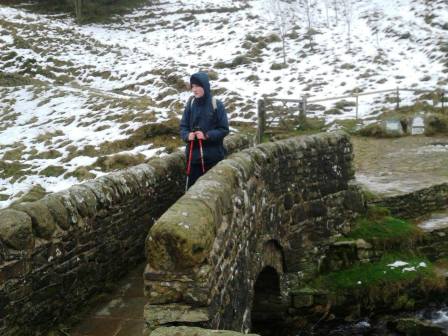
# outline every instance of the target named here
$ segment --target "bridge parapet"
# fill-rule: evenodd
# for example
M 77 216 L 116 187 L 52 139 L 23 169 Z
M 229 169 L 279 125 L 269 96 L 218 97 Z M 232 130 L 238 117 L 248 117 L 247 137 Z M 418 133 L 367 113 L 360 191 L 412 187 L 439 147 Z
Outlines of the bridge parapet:
M 163 213 L 183 194 L 185 178 L 185 159 L 182 151 L 174 153 L 122 171 L 112 173 L 56 193 L 52 193 L 37 201 L 18 204 L 6 209 L 0 209 L 0 336 L 32 335 L 42 333 L 84 307 L 91 296 L 108 289 L 109 282 L 114 281 L 144 260 L 144 245 L 147 232 L 157 218 Z M 226 138 L 225 144 L 230 153 L 252 144 L 249 137 L 237 135 Z
M 152 228 L 147 239 L 147 266 L 145 272 L 145 292 L 149 302 L 145 309 L 145 316 L 149 330 L 159 325 L 182 324 L 192 324 L 212 328 L 248 331 L 251 324 L 251 312 L 254 295 L 254 284 L 261 271 L 268 265 L 276 271 L 283 284 L 291 274 L 310 277 L 318 271 L 319 257 L 328 245 L 328 238 L 336 233 L 348 231 L 351 220 L 365 206 L 361 194 L 352 182 L 354 174 L 352 166 L 352 148 L 348 136 L 343 133 L 327 133 L 313 136 L 299 137 L 273 143 L 266 143 L 235 154 L 221 162 L 205 175 L 158 220 Z M 282 285 L 282 300 L 288 301 L 286 287 Z

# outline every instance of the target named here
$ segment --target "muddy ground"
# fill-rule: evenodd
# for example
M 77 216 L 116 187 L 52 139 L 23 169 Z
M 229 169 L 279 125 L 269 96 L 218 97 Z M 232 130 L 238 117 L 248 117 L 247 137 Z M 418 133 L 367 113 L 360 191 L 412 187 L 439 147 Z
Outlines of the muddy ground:
M 381 139 L 353 136 L 352 141 L 354 146 L 356 179 L 373 193 L 390 195 L 404 193 L 448 181 L 448 137 L 411 136 L 389 139 Z

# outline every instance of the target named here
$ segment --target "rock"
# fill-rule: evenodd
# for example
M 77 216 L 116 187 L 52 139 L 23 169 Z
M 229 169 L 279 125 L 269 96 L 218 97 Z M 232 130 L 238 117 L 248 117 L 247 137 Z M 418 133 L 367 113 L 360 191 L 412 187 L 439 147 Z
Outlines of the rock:
M 194 327 L 187 327 L 181 326 L 183 327 L 162 327 L 155 330 L 149 336 L 244 336 L 242 335 L 251 336 L 260 336 L 255 334 L 245 334 L 233 331 L 221 330 L 211 330 Z
M 403 318 L 395 320 L 396 325 L 395 327 L 398 331 L 403 333 L 408 336 L 438 336 L 447 335 L 442 327 L 436 326 L 426 322 L 413 318 Z
M 68 190 L 72 199 L 74 200 L 78 211 L 81 216 L 88 217 L 94 217 L 96 213 L 97 204 L 97 200 L 95 195 L 93 191 L 89 188 L 83 185 L 74 185 Z M 127 185 L 126 184 L 123 180 L 123 185 Z
M 294 293 L 292 297 L 293 305 L 294 308 L 298 308 L 309 307 L 313 305 L 313 293 L 309 293 L 301 291 L 302 292 Z
M 42 238 L 49 239 L 52 237 L 57 227 L 53 218 L 48 208 L 44 203 L 40 201 L 34 202 L 26 202 L 18 204 L 13 205 L 12 207 L 17 210 L 27 213 L 32 220 L 32 224 L 38 236 Z
M 411 35 L 409 32 L 405 32 L 407 33 L 404 33 L 400 35 L 399 34 L 399 39 L 408 39 L 412 36 Z
M 304 287 L 292 293 L 293 305 L 294 308 L 298 308 L 309 307 L 313 305 L 325 305 L 329 300 L 329 292 L 324 290 L 316 289 L 308 287 Z
M 147 247 L 148 259 L 152 267 L 161 270 L 184 270 L 201 264 L 208 255 L 213 243 L 215 236 L 214 214 L 206 204 L 184 197 L 171 207 L 170 211 L 165 212 L 152 228 L 151 233 L 147 241 Z
M 11 209 L 0 210 L 0 239 L 6 243 L 9 247 L 19 250 L 25 250 L 34 247 L 34 237 L 32 231 L 32 222 L 30 217 L 26 213 L 19 211 Z
M 357 239 L 356 242 L 356 247 L 359 249 L 371 249 L 372 247 L 372 245 L 364 240 L 365 239 Z
M 399 137 L 403 135 L 403 130 L 401 124 L 398 120 L 388 120 L 383 122 L 378 122 L 370 124 L 362 128 L 358 131 L 360 135 L 365 136 L 369 136 L 381 138 L 382 137 Z
M 344 199 L 344 205 L 346 208 L 358 213 L 365 213 L 366 209 L 366 205 L 361 188 L 356 184 L 354 183 L 350 183 L 348 189 L 345 194 Z
M 207 308 L 194 308 L 190 306 L 186 305 L 178 304 L 172 304 L 168 305 L 148 305 L 144 312 L 145 320 L 150 322 L 150 325 L 161 325 L 174 322 L 186 323 L 203 322 L 208 321 L 210 318 L 208 314 Z
M 67 210 L 64 206 L 61 199 L 59 198 L 58 194 L 50 194 L 43 198 L 42 203 L 48 208 L 53 218 L 58 226 L 64 230 L 68 230 L 70 226 L 69 217 Z

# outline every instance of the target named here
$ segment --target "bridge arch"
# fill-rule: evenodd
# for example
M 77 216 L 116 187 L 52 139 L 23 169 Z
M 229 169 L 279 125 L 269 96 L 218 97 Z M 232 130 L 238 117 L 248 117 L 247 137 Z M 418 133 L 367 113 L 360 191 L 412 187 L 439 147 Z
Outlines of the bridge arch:
M 280 326 L 284 319 L 285 308 L 287 307 L 286 303 L 282 297 L 280 286 L 280 276 L 276 269 L 270 266 L 265 266 L 257 277 L 254 286 L 254 295 L 251 312 L 251 332 L 257 333 L 263 336 L 270 335 L 272 329 L 277 329 L 279 324 Z
M 192 324 L 215 329 L 228 329 L 245 332 L 250 330 L 252 320 L 251 313 L 257 289 L 264 283 L 277 290 L 277 277 L 280 296 L 287 300 L 289 294 L 281 289 L 287 277 L 313 277 L 318 271 L 318 256 L 327 248 L 329 236 L 348 230 L 351 220 L 357 211 L 356 205 L 363 204 L 361 194 L 355 185 L 351 183 L 354 173 L 352 166 L 352 149 L 348 136 L 343 133 L 328 133 L 311 136 L 299 137 L 260 145 L 235 154 L 218 164 L 205 175 L 157 221 L 151 229 L 146 241 L 148 262 L 145 272 L 145 292 L 149 302 L 144 311 L 148 329 L 163 325 Z
M 283 279 L 286 269 L 283 249 L 279 241 L 275 239 L 269 239 L 260 242 L 262 258 L 259 263 L 255 278 L 255 282 L 251 292 L 252 298 L 250 316 L 250 327 L 251 331 L 263 335 L 270 335 L 268 330 L 282 324 L 287 305 L 288 298 L 285 294 L 285 288 L 281 290 Z

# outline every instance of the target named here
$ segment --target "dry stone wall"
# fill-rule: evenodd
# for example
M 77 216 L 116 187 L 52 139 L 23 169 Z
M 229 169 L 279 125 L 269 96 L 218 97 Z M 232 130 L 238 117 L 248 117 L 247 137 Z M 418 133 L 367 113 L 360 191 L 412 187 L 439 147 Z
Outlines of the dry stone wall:
M 406 194 L 386 197 L 371 202 L 371 204 L 389 208 L 391 212 L 394 216 L 405 218 L 415 218 L 431 212 L 448 208 L 448 182 L 425 188 Z
M 260 271 L 267 266 L 273 267 L 281 278 L 283 300 L 288 300 L 287 281 L 293 277 L 309 278 L 318 272 L 321 259 L 329 245 L 329 237 L 337 233 L 348 231 L 353 216 L 365 207 L 362 195 L 353 183 L 352 147 L 347 135 L 343 133 L 327 133 L 313 136 L 299 137 L 273 143 L 268 143 L 236 153 L 213 168 L 205 177 L 200 180 L 161 217 L 151 229 L 147 241 L 148 263 L 145 272 L 145 290 L 149 303 L 145 308 L 148 331 L 160 325 L 193 324 L 204 327 L 247 332 L 250 328 L 254 284 Z
M 70 188 L 64 191 L 50 194 L 35 202 L 22 203 L 0 211 L 0 335 L 32 335 L 49 328 L 84 306 L 86 300 L 96 293 L 103 291 L 107 284 L 123 275 L 144 259 L 144 242 L 148 231 L 156 219 L 183 194 L 185 179 L 185 159 L 183 153 L 179 152 L 118 172 L 107 175 Z M 225 141 L 230 152 L 250 145 L 250 138 L 241 136 L 234 136 Z

